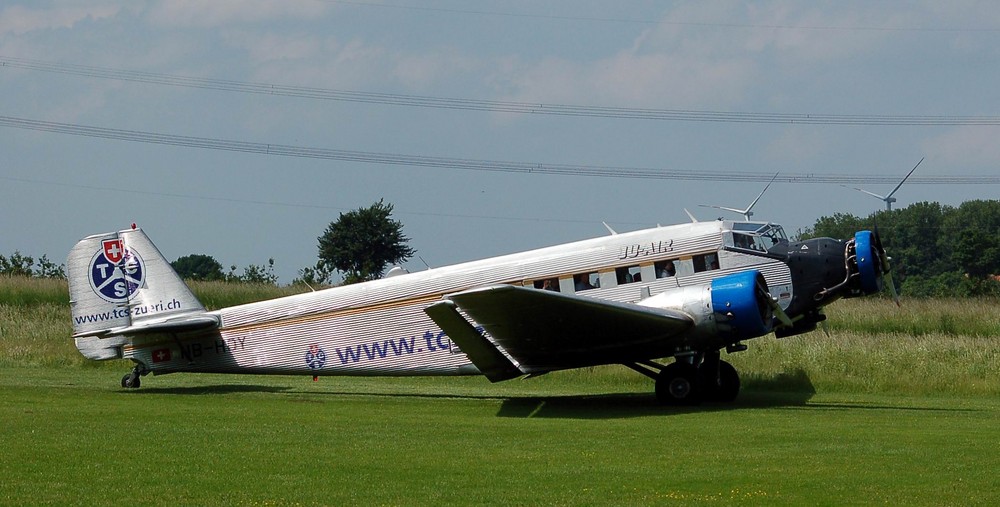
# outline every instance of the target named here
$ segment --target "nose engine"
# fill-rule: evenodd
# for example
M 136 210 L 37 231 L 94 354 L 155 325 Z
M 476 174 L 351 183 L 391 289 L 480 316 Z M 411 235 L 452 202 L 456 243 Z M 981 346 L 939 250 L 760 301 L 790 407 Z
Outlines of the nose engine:
M 829 238 L 815 238 L 789 244 L 785 260 L 791 271 L 794 289 L 794 298 L 786 310 L 789 315 L 800 315 L 813 316 L 815 321 L 822 320 L 818 312 L 819 308 L 838 299 L 865 296 L 880 292 L 886 285 L 895 294 L 888 257 L 877 231 L 858 231 L 852 239 L 846 241 Z

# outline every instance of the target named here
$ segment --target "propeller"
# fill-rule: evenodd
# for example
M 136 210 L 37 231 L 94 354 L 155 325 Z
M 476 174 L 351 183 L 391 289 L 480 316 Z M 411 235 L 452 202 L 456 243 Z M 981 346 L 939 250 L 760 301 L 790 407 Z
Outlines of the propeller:
M 882 285 L 888 285 L 890 292 L 897 307 L 900 307 L 900 300 L 892 278 L 892 273 L 890 263 L 890 259 L 882 243 L 877 223 L 874 224 L 874 244 L 875 252 L 879 259 L 880 263 L 880 271 L 884 280 Z
M 755 285 L 756 291 L 760 300 L 766 302 L 774 317 L 783 324 L 789 327 L 793 327 L 794 325 L 791 319 L 780 306 L 775 298 L 772 297 L 762 276 L 757 281 Z

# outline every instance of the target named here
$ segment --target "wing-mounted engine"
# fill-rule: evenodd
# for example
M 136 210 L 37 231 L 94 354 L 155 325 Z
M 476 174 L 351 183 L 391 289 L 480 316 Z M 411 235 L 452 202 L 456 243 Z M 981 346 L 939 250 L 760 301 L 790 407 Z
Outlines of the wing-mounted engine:
M 695 328 L 692 334 L 703 344 L 720 347 L 767 334 L 772 330 L 777 312 L 781 320 L 787 319 L 769 293 L 767 284 L 762 274 L 755 269 L 718 278 L 706 285 L 685 287 L 656 295 L 639 303 L 643 306 L 682 311 L 693 318 Z

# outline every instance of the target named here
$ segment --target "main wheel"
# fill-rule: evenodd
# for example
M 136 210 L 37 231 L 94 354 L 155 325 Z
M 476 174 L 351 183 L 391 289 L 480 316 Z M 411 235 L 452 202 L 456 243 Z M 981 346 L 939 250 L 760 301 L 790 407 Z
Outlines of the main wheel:
M 731 402 L 735 400 L 740 390 L 740 381 L 738 373 L 734 367 L 729 363 L 725 361 L 718 361 L 718 369 L 717 374 L 709 365 L 709 363 L 703 363 L 701 368 L 702 372 L 702 377 L 704 398 L 711 401 L 724 402 Z
M 697 368 L 691 364 L 679 362 L 675 362 L 663 368 L 657 377 L 655 387 L 657 399 L 663 404 L 676 406 L 685 405 L 697 405 L 701 403 L 701 387 L 700 376 Z

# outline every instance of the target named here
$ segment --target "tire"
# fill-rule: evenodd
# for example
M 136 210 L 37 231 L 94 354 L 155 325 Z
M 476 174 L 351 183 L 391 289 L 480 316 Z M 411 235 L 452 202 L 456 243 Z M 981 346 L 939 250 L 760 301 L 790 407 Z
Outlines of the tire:
M 738 395 L 741 387 L 739 375 L 735 368 L 729 363 L 725 361 L 718 361 L 718 377 L 715 376 L 710 367 L 706 367 L 707 363 L 703 363 L 702 374 L 702 383 L 704 399 L 711 401 L 728 403 L 734 401 Z
M 662 404 L 673 406 L 692 406 L 700 404 L 702 400 L 701 379 L 697 368 L 687 363 L 675 362 L 665 367 L 657 376 L 655 388 L 658 401 Z
M 121 388 L 127 388 L 136 389 L 140 387 L 141 383 L 140 376 L 135 376 L 134 380 L 131 373 L 123 376 L 121 382 Z

